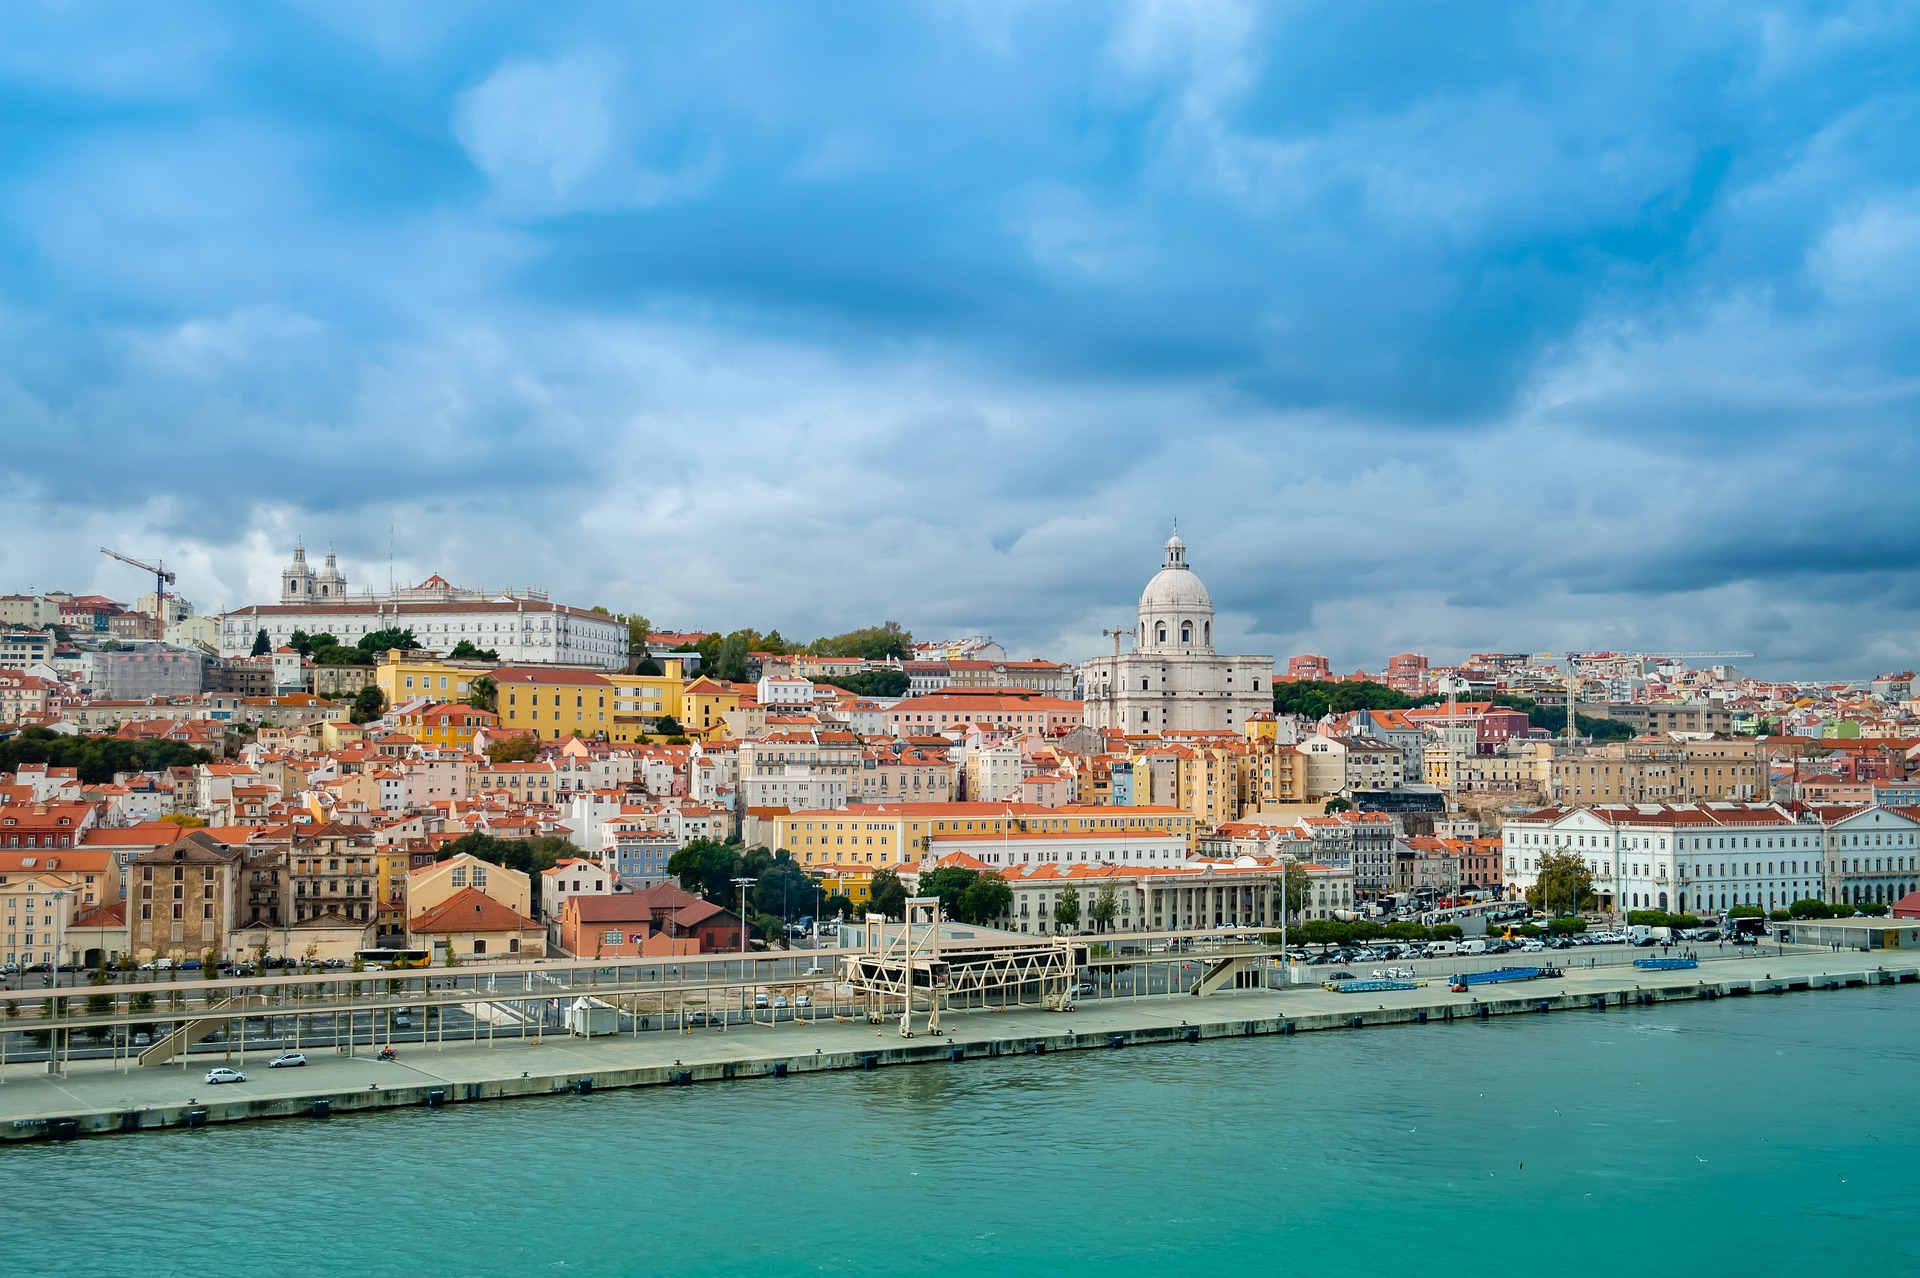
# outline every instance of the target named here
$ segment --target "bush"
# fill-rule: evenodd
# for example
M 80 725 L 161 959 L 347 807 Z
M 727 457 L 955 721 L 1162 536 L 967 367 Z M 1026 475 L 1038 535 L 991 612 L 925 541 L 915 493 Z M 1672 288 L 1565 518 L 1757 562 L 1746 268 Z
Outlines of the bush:
M 1587 930 L 1587 923 L 1585 919 L 1576 917 L 1565 917 L 1551 920 L 1548 926 L 1550 934 L 1557 935 L 1563 935 L 1583 933 Z
M 1760 918 L 1765 917 L 1765 912 L 1761 907 L 1750 905 L 1734 905 L 1727 912 L 1727 916 L 1731 918 Z
M 1826 902 L 1811 898 L 1803 898 L 1790 904 L 1788 911 L 1791 917 L 1797 919 L 1823 919 L 1832 917 L 1832 909 Z
M 1886 916 L 1889 912 L 1889 908 L 1886 904 L 1878 903 L 1867 903 L 1858 907 L 1858 913 L 1863 916 L 1875 917 Z
M 1793 917 L 1789 910 L 1785 909 L 1776 909 L 1770 912 L 1769 918 L 1773 921 L 1780 922 L 1790 921 Z
M 1844 918 L 1853 917 L 1857 912 L 1853 905 L 1842 903 L 1829 905 L 1829 917 L 1836 918 Z

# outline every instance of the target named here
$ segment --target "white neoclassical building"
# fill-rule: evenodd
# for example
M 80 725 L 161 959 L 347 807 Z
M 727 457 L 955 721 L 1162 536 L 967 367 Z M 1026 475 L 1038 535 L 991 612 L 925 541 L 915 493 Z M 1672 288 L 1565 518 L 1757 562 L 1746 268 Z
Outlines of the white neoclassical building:
M 1080 666 L 1086 724 L 1097 729 L 1120 729 L 1132 734 L 1209 729 L 1241 730 L 1251 715 L 1272 709 L 1272 656 L 1225 656 L 1214 653 L 1214 611 L 1208 591 L 1186 562 L 1186 546 L 1177 534 L 1167 540 L 1162 568 L 1148 583 L 1140 599 L 1133 651 L 1086 661 Z

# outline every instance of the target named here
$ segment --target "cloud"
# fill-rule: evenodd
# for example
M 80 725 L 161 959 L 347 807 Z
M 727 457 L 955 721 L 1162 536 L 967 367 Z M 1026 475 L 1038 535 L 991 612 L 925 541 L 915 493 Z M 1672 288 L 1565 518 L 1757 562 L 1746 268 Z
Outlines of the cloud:
M 337 545 L 357 582 L 398 577 L 527 584 L 681 625 L 756 625 L 804 635 L 892 617 L 922 632 L 988 630 L 1018 650 L 1084 657 L 1127 618 L 1176 516 L 1234 646 L 1377 667 L 1388 653 L 1621 645 L 1756 648 L 1755 669 L 1853 675 L 1916 662 L 1915 340 L 1920 214 L 1911 16 L 1871 5 L 1701 9 L 1377 10 L 1360 5 L 884 5 L 831 27 L 785 10 L 535 11 L 236 7 L 152 32 L 60 5 L 0 17 L 0 487 L 14 516 L 0 545 L 0 583 L 137 593 L 96 545 L 178 560 L 187 596 L 215 608 L 267 598 L 294 537 Z

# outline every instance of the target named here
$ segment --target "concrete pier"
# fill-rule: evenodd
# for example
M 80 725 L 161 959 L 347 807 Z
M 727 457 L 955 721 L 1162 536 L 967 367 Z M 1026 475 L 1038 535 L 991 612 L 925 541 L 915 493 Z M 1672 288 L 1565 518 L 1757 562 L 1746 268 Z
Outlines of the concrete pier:
M 310 1050 L 307 1067 L 270 1071 L 259 1053 L 242 1062 L 246 1083 L 208 1086 L 204 1071 L 228 1061 L 218 1053 L 195 1055 L 188 1068 L 118 1069 L 106 1061 L 72 1061 L 64 1077 L 12 1063 L 0 1088 L 0 1137 L 10 1140 L 65 1139 L 272 1118 L 298 1118 L 645 1086 L 666 1086 L 911 1064 L 955 1065 L 980 1058 L 1080 1050 L 1119 1050 L 1220 1038 L 1440 1024 L 1504 1016 L 1573 1011 L 1600 1013 L 1683 1000 L 1711 1000 L 1920 982 L 1920 964 L 1899 952 L 1817 952 L 1703 961 L 1697 969 L 1653 972 L 1627 967 L 1580 968 L 1557 977 L 1450 992 L 1441 980 L 1411 990 L 1341 993 L 1310 985 L 1223 992 L 1204 998 L 1180 995 L 1083 1001 L 1072 1011 L 967 1011 L 947 1016 L 944 1036 L 902 1038 L 893 1023 L 875 1026 L 859 1021 L 780 1022 L 632 1036 L 564 1037 L 485 1044 L 407 1045 L 396 1062 Z

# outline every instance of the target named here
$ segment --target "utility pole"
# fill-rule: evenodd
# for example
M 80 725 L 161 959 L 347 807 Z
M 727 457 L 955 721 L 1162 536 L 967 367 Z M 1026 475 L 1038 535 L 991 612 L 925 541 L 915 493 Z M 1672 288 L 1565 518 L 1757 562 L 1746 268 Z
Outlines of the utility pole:
M 738 889 L 740 904 L 739 922 L 740 926 L 740 952 L 744 955 L 748 950 L 747 930 L 746 889 L 756 881 L 752 877 L 734 877 L 731 881 Z

